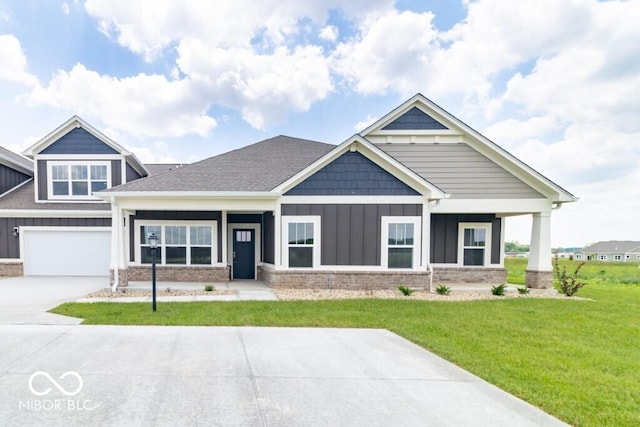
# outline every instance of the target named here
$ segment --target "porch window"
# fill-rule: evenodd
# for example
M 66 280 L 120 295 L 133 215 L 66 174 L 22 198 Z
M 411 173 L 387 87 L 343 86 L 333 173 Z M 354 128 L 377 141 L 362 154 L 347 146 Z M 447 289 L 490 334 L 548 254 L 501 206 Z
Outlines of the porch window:
M 614 261 L 620 261 L 622 260 L 622 256 L 618 254 L 619 255 L 614 255 Z
M 109 188 L 110 174 L 110 164 L 106 162 L 49 162 L 49 183 L 48 190 L 50 199 L 79 198 L 92 198 L 92 193 Z
M 300 217 L 291 216 L 287 217 L 283 217 L 283 229 L 285 246 L 284 257 L 284 264 L 289 267 L 296 268 L 311 268 L 319 264 L 320 256 L 319 242 L 320 224 L 320 217 L 310 216 Z
M 458 259 L 461 264 L 465 266 L 485 266 L 490 264 L 491 232 L 491 223 L 459 223 L 459 242 Z
M 154 232 L 159 238 L 156 256 L 156 262 L 161 265 L 212 265 L 215 251 L 215 233 L 216 227 L 215 223 L 200 224 L 170 223 L 161 224 L 154 222 L 139 224 L 139 230 L 140 264 L 151 264 L 151 250 L 148 243 L 148 236 Z
M 382 217 L 382 265 L 390 269 L 412 269 L 419 266 L 420 217 Z
M 602 261 L 606 261 L 608 257 L 606 256 L 608 255 L 600 254 L 602 255 L 598 255 L 598 260 Z

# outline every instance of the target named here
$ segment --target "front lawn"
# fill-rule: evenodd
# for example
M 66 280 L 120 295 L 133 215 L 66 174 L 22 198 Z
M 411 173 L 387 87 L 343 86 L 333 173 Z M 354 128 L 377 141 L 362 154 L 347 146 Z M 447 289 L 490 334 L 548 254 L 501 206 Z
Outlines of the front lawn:
M 588 426 L 623 426 L 640 425 L 640 370 L 637 365 L 640 354 L 640 285 L 599 283 L 595 280 L 579 292 L 578 296 L 593 300 L 521 298 L 464 302 L 430 302 L 407 299 L 393 300 L 337 300 L 313 301 L 160 303 L 154 315 L 149 304 L 119 303 L 64 304 L 51 312 L 85 319 L 84 324 L 165 325 L 336 327 L 386 328 L 443 357 L 573 425 Z

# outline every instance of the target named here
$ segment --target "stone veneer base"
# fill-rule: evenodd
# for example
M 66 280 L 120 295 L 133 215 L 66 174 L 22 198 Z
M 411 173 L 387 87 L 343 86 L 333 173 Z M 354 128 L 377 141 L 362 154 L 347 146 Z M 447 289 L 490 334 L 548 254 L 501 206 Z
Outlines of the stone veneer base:
M 407 286 L 413 288 L 427 289 L 429 285 L 429 272 L 369 272 L 347 271 L 280 271 L 258 266 L 258 279 L 275 288 L 287 288 L 310 289 L 314 288 L 323 289 L 357 289 L 361 290 L 378 289 L 394 289 L 400 286 Z
M 230 280 L 230 267 L 208 267 L 184 266 L 186 267 L 174 266 L 170 267 L 164 266 L 156 266 L 156 281 L 189 282 L 204 283 L 227 282 Z M 119 282 L 118 286 L 127 286 L 130 281 L 151 281 L 151 266 L 134 266 L 123 270 L 119 270 Z M 111 280 L 113 284 L 113 269 L 110 274 Z
M 545 289 L 553 287 L 553 271 L 545 271 L 525 270 L 525 283 L 528 288 L 539 289 Z
M 18 277 L 24 275 L 23 262 L 2 262 L 0 265 L 0 277 Z
M 475 267 L 434 267 L 433 287 L 436 287 L 441 284 L 460 284 L 464 283 L 497 285 L 506 283 L 507 279 L 507 269 L 498 267 L 481 268 Z

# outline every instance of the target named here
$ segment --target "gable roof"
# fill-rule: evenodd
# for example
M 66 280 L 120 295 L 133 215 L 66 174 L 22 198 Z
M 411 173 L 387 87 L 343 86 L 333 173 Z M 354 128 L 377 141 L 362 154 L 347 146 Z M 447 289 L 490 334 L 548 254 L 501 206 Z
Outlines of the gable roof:
M 13 152 L 5 148 L 0 146 L 0 164 L 8 167 L 30 176 L 33 176 L 33 161 L 27 158 Z
M 354 135 L 332 150 L 308 166 L 274 189 L 276 191 L 285 193 L 299 184 L 348 151 L 356 151 L 360 153 L 406 184 L 413 189 L 431 199 L 438 199 L 447 198 L 448 194 L 404 165 L 360 135 Z
M 593 244 L 584 248 L 581 252 L 598 253 L 619 253 L 636 252 L 640 252 L 640 241 L 602 241 Z
M 336 147 L 335 145 L 280 135 L 266 140 L 162 173 L 114 187 L 100 193 L 151 192 L 265 192 L 270 191 Z
M 34 158 L 34 156 L 44 151 L 50 146 L 63 137 L 77 128 L 81 128 L 121 155 L 125 156 L 132 167 L 143 176 L 149 175 L 144 165 L 140 162 L 134 154 L 117 143 L 96 129 L 77 115 L 75 115 L 44 137 L 25 150 L 22 155 L 30 158 Z
M 551 199 L 555 203 L 575 202 L 579 199 L 560 186 L 538 172 L 436 104 L 423 95 L 418 93 L 383 117 L 359 133 L 365 137 L 372 135 L 397 135 L 418 134 L 433 135 L 437 134 L 446 135 L 463 135 L 465 143 L 527 184 L 540 193 Z M 397 129 L 391 124 L 406 121 L 407 114 L 424 122 L 430 122 L 424 118 L 419 119 L 419 113 L 415 109 L 422 111 L 426 117 L 442 126 L 431 123 L 430 127 L 415 127 L 410 130 L 405 126 Z

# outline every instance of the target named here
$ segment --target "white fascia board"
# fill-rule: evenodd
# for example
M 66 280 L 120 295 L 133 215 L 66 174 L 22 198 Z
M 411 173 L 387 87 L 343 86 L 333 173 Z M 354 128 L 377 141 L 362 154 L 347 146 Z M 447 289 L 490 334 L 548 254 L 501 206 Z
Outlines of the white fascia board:
M 0 155 L 0 164 L 30 176 L 33 176 L 34 170 L 33 165 L 33 161 L 29 159 L 25 158 L 25 164 L 18 163 L 17 161 L 7 156 Z M 31 166 L 27 166 L 28 163 Z
M 320 195 L 318 196 L 282 196 L 279 201 L 283 204 L 378 204 L 382 203 L 387 204 L 424 204 L 428 199 L 423 196 L 364 196 L 342 195 L 330 196 Z
M 450 199 L 442 200 L 435 206 L 431 206 L 430 213 L 495 213 L 504 216 L 533 213 L 538 212 L 546 212 L 551 210 L 553 204 L 551 200 L 544 198 L 539 198 L 535 199 Z
M 356 135 L 346 140 L 328 153 L 274 189 L 273 191 L 279 193 L 283 194 L 290 190 L 333 161 L 349 150 L 354 149 L 412 188 L 422 194 L 427 193 L 431 200 L 445 198 L 449 196 L 434 185 L 428 182 L 393 158 L 360 135 Z
M 470 137 L 466 142 L 475 149 L 536 190 L 556 203 L 574 202 L 579 199 L 532 168 L 495 143 L 484 136 L 453 115 L 424 96 L 418 93 L 361 132 L 362 136 L 373 135 L 403 135 L 405 131 L 383 131 L 382 128 L 393 121 L 412 108 L 417 107 L 449 128 L 448 132 L 444 130 L 438 131 L 441 135 L 453 134 L 462 134 Z M 419 131 L 410 131 L 416 135 L 433 134 L 433 131 Z
M 254 212 L 259 211 L 271 211 L 275 210 L 276 204 L 276 199 L 222 198 L 223 197 L 213 198 L 202 197 L 192 198 L 167 198 L 163 197 L 159 198 L 116 198 L 115 199 L 119 208 L 126 210 L 173 210 L 177 211 L 192 210 L 203 210 L 207 211 L 216 210 L 228 210 Z
M 29 217 L 46 218 L 52 217 L 59 218 L 74 218 L 78 217 L 87 218 L 100 218 L 111 217 L 111 210 L 80 210 L 36 209 L 0 209 L 0 217 L 11 218 L 25 218 Z
M 75 128 L 82 128 L 104 143 L 109 146 L 122 155 L 127 156 L 133 155 L 132 153 L 102 133 L 78 116 L 74 115 L 68 120 L 24 151 L 23 155 L 32 158 L 43 150 L 48 146 L 55 142 L 67 133 Z
M 234 191 L 230 192 L 220 191 L 121 191 L 103 191 L 94 194 L 105 200 L 109 200 L 113 197 L 124 199 L 134 198 L 138 199 L 153 198 L 180 198 L 209 199 L 213 198 L 232 199 L 276 199 L 282 195 L 275 192 L 248 192 Z

